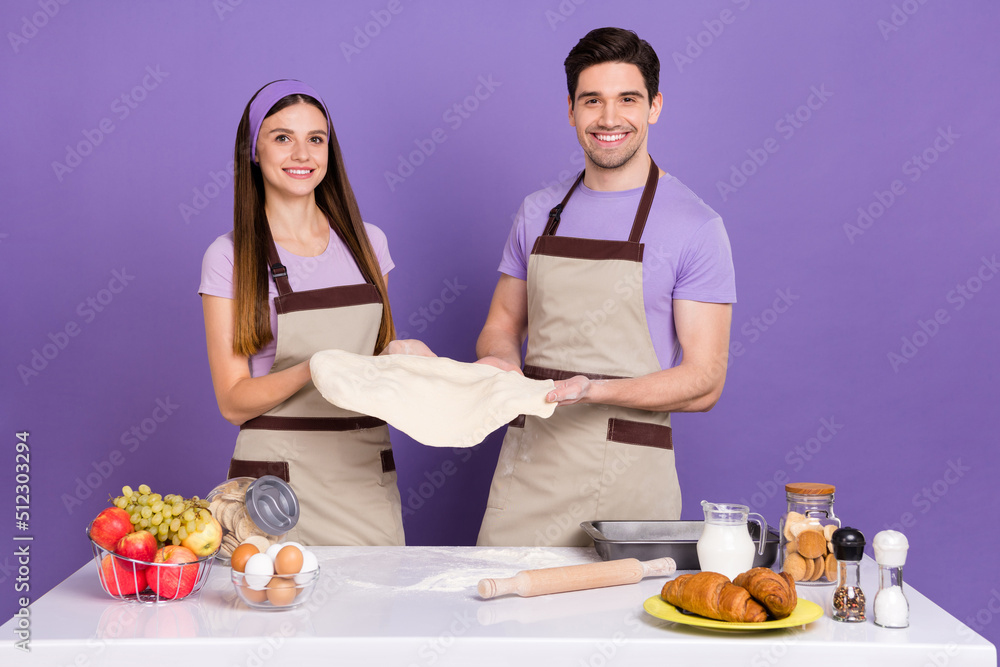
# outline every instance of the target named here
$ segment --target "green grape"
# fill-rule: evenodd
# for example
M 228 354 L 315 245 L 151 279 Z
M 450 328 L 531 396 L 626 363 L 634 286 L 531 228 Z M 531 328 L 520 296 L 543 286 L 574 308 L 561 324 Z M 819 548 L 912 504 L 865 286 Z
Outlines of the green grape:
M 130 486 L 126 485 L 122 487 L 122 495 L 125 497 L 130 497 L 133 492 L 132 488 Z
M 138 528 L 143 529 L 147 528 L 149 525 L 149 520 L 145 518 L 141 518 L 138 524 Z
M 142 517 L 147 519 L 151 517 L 153 513 L 151 508 L 148 506 L 143 506 L 140 512 Z
M 196 532 L 196 522 L 192 520 L 185 523 L 184 526 L 188 534 Z
M 142 484 L 138 486 L 138 491 L 142 494 L 148 494 L 152 491 L 151 490 L 149 486 L 145 484 Z
M 179 530 L 181 526 L 181 522 L 179 518 L 175 518 L 170 522 L 169 527 L 170 531 L 175 533 Z
M 193 510 L 189 509 L 182 514 L 183 518 L 186 522 L 190 522 L 194 520 L 196 515 Z
M 176 534 L 171 537 L 171 541 L 173 545 L 178 546 L 180 545 L 182 540 L 178 537 L 180 536 Z
M 171 506 L 164 505 L 162 509 L 162 514 L 165 519 L 170 519 L 173 515 Z
M 180 514 L 184 511 L 185 507 L 183 503 L 178 501 L 174 503 L 172 507 L 172 511 L 175 516 Z
M 136 511 L 131 514 L 130 519 L 133 524 L 137 524 L 141 518 L 140 512 Z
M 204 522 L 208 522 L 212 516 L 210 512 L 206 509 L 201 509 L 198 514 L 199 518 Z
M 151 504 L 152 511 L 157 513 L 161 512 L 164 506 L 163 500 L 157 500 Z
M 149 502 L 149 496 L 146 494 L 144 494 L 140 496 L 138 500 L 138 504 L 143 505 L 147 505 Z
M 117 498 L 116 498 L 114 503 L 116 507 L 123 509 L 127 506 L 127 502 L 123 497 L 119 497 Z
M 199 532 L 203 531 L 205 527 L 205 523 L 200 521 L 195 523 L 195 532 Z
M 150 494 L 150 502 L 153 503 L 163 500 L 161 494 Z
M 161 513 L 154 513 L 150 519 L 150 524 L 154 526 L 160 526 L 163 521 L 163 517 Z
M 160 542 L 165 542 L 169 534 L 169 526 L 166 524 L 160 523 L 157 532 L 157 537 Z
M 181 542 L 188 537 L 188 532 L 184 526 L 181 526 L 177 532 L 176 536 Z

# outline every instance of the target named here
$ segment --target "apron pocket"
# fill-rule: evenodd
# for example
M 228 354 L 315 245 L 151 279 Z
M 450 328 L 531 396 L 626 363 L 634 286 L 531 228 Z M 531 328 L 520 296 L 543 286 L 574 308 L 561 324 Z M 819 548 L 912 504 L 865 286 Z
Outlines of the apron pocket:
M 609 418 L 608 423 L 607 440 L 613 442 L 666 449 L 672 450 L 672 428 L 665 425 L 614 418 Z
M 273 475 L 280 478 L 285 482 L 289 482 L 289 465 L 287 461 L 264 461 L 237 459 L 233 458 L 231 461 L 228 474 L 227 479 L 231 479 L 237 477 L 250 477 L 257 478 L 267 475 Z

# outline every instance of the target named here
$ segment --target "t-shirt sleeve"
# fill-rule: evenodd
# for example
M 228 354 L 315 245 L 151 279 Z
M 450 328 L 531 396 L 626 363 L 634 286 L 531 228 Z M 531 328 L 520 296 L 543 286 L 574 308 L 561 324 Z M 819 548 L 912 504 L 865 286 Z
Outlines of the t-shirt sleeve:
M 701 225 L 688 242 L 680 257 L 678 272 L 673 291 L 672 298 L 713 303 L 736 303 L 735 273 L 730 243 L 721 218 L 716 217 Z
M 372 247 L 380 266 L 383 275 L 387 275 L 395 266 L 393 261 L 389 252 L 387 238 L 383 231 L 378 227 L 369 223 L 364 223 Z
M 522 203 L 511 229 L 498 270 L 503 273 L 521 280 L 526 280 L 527 274 L 528 259 L 526 233 L 526 224 L 524 210 L 524 204 Z
M 220 236 L 209 246 L 203 257 L 201 280 L 199 288 L 199 294 L 221 297 L 230 299 L 234 298 L 233 274 L 234 258 L 234 246 L 232 238 L 228 236 Z

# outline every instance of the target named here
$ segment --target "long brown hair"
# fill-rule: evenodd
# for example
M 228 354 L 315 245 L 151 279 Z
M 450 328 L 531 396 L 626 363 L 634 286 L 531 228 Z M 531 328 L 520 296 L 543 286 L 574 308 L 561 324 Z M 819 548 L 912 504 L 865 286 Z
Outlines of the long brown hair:
M 264 205 L 264 187 L 261 169 L 252 161 L 249 113 L 250 107 L 259 89 L 247 105 L 238 127 L 235 149 L 234 210 L 234 243 L 235 325 L 233 349 L 236 354 L 250 357 L 272 340 L 268 296 L 268 223 Z M 377 339 L 373 353 L 380 353 L 395 335 L 386 285 L 376 256 L 364 227 L 357 202 L 347 176 L 340 148 L 331 123 L 327 117 L 330 126 L 327 173 L 315 191 L 316 204 L 326 216 L 334 230 L 347 246 L 366 281 L 373 284 L 382 298 L 383 314 Z M 316 107 L 326 116 L 326 111 L 320 102 L 308 95 L 294 94 L 280 99 L 268 112 L 267 117 L 293 104 L 306 103 Z

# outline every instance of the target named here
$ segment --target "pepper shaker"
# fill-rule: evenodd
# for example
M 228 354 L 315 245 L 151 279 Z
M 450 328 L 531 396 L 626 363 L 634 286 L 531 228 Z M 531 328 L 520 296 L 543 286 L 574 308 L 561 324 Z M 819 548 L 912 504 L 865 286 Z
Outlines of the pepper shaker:
M 838 582 L 832 598 L 832 614 L 834 619 L 843 622 L 862 622 L 866 620 L 866 610 L 865 597 L 860 585 L 860 565 L 866 540 L 861 532 L 853 528 L 845 527 L 835 531 L 831 538 L 834 556 L 837 560 L 838 574 Z
M 892 530 L 885 530 L 878 533 L 873 540 L 873 544 L 876 560 L 879 566 L 879 589 L 874 602 L 874 623 L 882 627 L 891 628 L 908 628 L 908 603 L 903 590 L 902 568 L 905 562 L 908 545 L 907 538 L 902 533 Z

